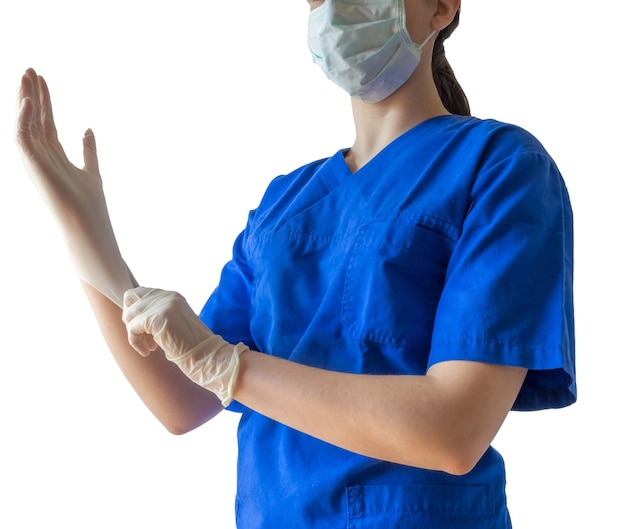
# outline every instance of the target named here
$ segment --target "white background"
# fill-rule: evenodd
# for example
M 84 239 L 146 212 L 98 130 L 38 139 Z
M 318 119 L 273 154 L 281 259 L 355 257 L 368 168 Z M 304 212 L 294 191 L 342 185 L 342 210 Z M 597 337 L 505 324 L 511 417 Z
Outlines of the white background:
M 13 1 L 0 7 L 0 209 L 2 290 L 0 392 L 0 528 L 196 527 L 234 528 L 236 415 L 224 413 L 201 429 L 180 438 L 168 434 L 145 409 L 112 362 L 66 255 L 53 220 L 22 169 L 13 140 L 16 89 L 23 71 L 31 65 L 48 79 L 61 138 L 72 160 L 81 165 L 81 135 L 88 126 L 95 131 L 111 215 L 124 256 L 142 284 L 181 291 L 198 311 L 216 283 L 234 239 L 271 178 L 351 144 L 352 128 L 348 99 L 312 65 L 305 43 L 307 4 L 302 0 L 200 2 L 191 0 L 32 1 Z M 624 452 L 622 376 L 624 367 L 624 236 L 623 196 L 624 105 L 622 21 L 625 9 L 619 0 L 595 4 L 580 0 L 466 0 L 460 28 L 447 45 L 448 55 L 477 115 L 513 122 L 533 132 L 556 159 L 569 187 L 576 219 L 576 285 L 579 403 L 565 410 L 512 414 L 494 443 L 508 462 L 510 508 L 516 529 L 551 529 L 563 527 L 617 527 L 623 524 Z

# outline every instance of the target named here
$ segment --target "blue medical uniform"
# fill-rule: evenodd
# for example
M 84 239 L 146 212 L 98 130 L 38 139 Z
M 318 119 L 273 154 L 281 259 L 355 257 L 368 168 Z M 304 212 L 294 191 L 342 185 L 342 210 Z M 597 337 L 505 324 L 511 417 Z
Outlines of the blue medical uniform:
M 495 121 L 456 116 L 440 116 L 421 123 L 395 140 L 353 175 L 341 152 L 273 180 L 234 246 L 233 260 L 225 266 L 219 285 L 200 313 L 205 324 L 231 342 L 244 342 L 252 349 L 311 366 L 348 373 L 424 375 L 431 365 L 448 360 L 466 360 L 527 367 L 530 371 L 514 406 L 518 410 L 564 407 L 576 401 L 572 288 L 572 213 L 566 189 L 555 163 L 532 135 L 517 127 Z M 470 474 L 457 476 L 395 464 L 358 455 L 305 435 L 233 402 L 232 409 L 240 412 L 237 507 L 238 528 L 459 529 L 510 528 L 505 496 L 505 472 L 501 456 L 490 447 Z

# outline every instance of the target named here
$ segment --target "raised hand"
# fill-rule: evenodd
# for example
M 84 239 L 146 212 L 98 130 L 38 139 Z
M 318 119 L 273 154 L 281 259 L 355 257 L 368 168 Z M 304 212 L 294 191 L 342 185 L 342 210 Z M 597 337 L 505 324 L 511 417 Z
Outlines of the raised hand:
M 54 121 L 49 90 L 45 81 L 32 69 L 28 69 L 22 78 L 19 95 L 16 129 L 16 140 L 28 174 L 57 221 L 65 238 L 70 255 L 80 277 L 104 294 L 121 307 L 124 292 L 136 285 L 122 258 L 111 226 L 100 176 L 94 135 L 89 129 L 83 137 L 84 169 L 79 169 L 69 161 L 59 141 Z
M 16 129 L 16 139 L 27 172 L 54 215 L 61 224 L 75 220 L 72 216 L 86 209 L 98 208 L 102 210 L 106 209 L 96 150 L 95 138 L 91 130 L 87 131 L 83 139 L 84 169 L 79 169 L 69 161 L 59 141 L 53 115 L 49 89 L 43 77 L 37 75 L 33 69 L 28 69 L 22 79 L 19 93 Z

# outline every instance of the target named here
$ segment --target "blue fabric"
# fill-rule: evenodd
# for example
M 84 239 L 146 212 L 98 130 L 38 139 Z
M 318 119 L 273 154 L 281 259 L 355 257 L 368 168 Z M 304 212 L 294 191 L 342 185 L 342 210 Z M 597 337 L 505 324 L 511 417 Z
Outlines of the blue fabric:
M 576 400 L 572 288 L 572 214 L 566 189 L 555 163 L 532 135 L 517 127 L 494 121 L 447 115 L 423 122 L 394 141 L 355 174 L 350 173 L 341 151 L 329 159 L 317 161 L 273 181 L 236 242 L 232 261 L 225 266 L 219 285 L 200 314 L 207 325 L 232 343 L 242 341 L 255 350 L 312 366 L 351 373 L 423 375 L 433 363 L 458 359 L 528 367 L 529 373 L 514 407 L 519 410 L 565 407 Z M 299 433 L 235 403 L 230 408 L 240 412 L 237 511 L 238 528 L 247 529 L 300 527 L 313 528 L 510 528 L 506 505 L 504 465 L 499 454 L 491 447 L 474 470 L 463 477 L 387 463 L 354 454 Z

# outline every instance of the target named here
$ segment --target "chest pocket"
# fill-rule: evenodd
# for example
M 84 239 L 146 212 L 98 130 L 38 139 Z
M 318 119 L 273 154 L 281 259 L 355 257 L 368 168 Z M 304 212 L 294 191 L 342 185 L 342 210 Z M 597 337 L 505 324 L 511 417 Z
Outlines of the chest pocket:
M 341 322 L 356 340 L 382 343 L 398 347 L 428 351 L 437 307 L 443 288 L 447 266 L 454 244 L 453 240 L 442 232 L 428 227 L 395 221 L 370 222 L 362 227 L 353 245 L 348 263 L 342 305 Z
M 416 484 L 414 485 L 360 485 L 348 487 L 346 491 L 347 497 L 348 518 L 347 529 L 356 529 L 497 529 L 491 488 L 487 486 L 449 485 L 433 484 Z

